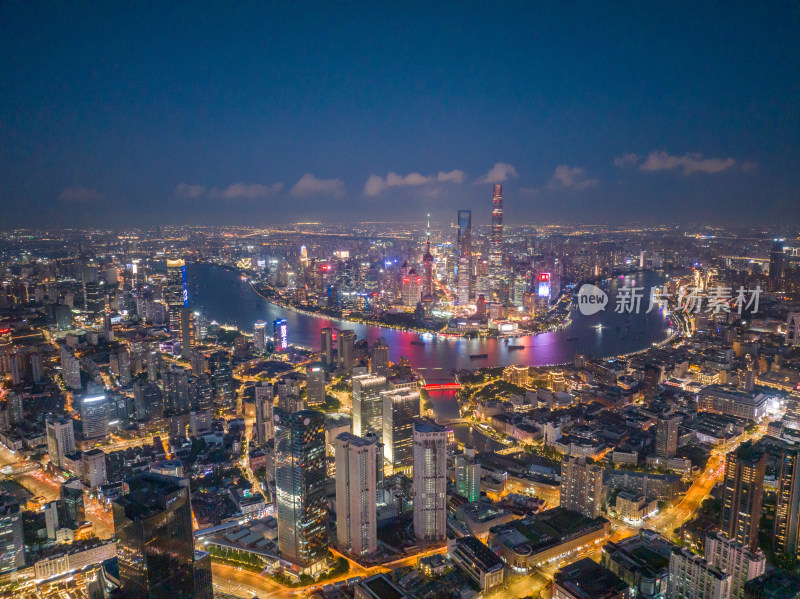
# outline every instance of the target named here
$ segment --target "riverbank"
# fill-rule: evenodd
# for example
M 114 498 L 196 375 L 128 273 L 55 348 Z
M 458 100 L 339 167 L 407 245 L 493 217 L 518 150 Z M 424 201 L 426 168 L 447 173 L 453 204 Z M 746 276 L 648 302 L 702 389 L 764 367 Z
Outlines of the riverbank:
M 559 317 L 571 316 L 571 322 L 563 329 L 536 335 L 526 335 L 514 341 L 489 336 L 473 337 L 435 335 L 401 326 L 394 327 L 362 324 L 353 319 L 334 320 L 311 309 L 281 307 L 282 301 L 269 289 L 261 288 L 266 294 L 258 294 L 241 272 L 230 268 L 220 268 L 208 263 L 187 264 L 187 274 L 193 294 L 194 309 L 210 321 L 229 323 L 245 332 L 252 332 L 254 323 L 261 321 L 270 323 L 278 319 L 287 319 L 290 342 L 293 346 L 318 349 L 321 329 L 329 327 L 355 330 L 357 337 L 373 343 L 382 336 L 388 341 L 391 361 L 406 358 L 424 373 L 425 378 L 434 382 L 445 381 L 451 371 L 488 366 L 528 365 L 544 366 L 571 362 L 576 354 L 597 358 L 616 356 L 649 348 L 669 337 L 664 309 L 638 314 L 618 314 L 612 309 L 590 316 L 583 316 L 579 312 L 563 310 L 567 300 L 561 300 Z M 661 285 L 661 277 L 646 275 L 644 285 Z M 626 284 L 620 280 L 610 286 L 609 293 L 613 298 L 616 287 Z M 292 298 L 283 298 L 290 304 Z
M 532 338 L 545 333 L 552 332 L 562 329 L 569 324 L 572 316 L 567 315 L 567 320 L 559 325 L 550 327 L 546 330 L 534 333 L 526 331 L 518 335 L 504 335 L 493 332 L 481 332 L 456 334 L 419 327 L 403 327 L 377 320 L 348 318 L 343 316 L 305 310 L 289 303 L 278 300 L 274 296 L 263 293 L 254 281 L 248 278 L 247 282 L 257 295 L 272 305 L 300 314 L 314 318 L 334 320 L 348 324 L 372 326 L 404 332 L 446 339 L 501 339 L 507 337 L 518 339 Z M 228 267 L 231 271 L 235 269 Z

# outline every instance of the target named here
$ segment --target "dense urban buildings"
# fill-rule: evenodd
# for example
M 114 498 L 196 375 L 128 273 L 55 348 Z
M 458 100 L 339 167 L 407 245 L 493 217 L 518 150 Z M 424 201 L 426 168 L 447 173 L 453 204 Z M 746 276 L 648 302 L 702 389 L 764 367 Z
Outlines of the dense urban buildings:
M 798 553 L 799 354 L 785 339 L 786 298 L 767 303 L 768 317 L 683 312 L 677 300 L 667 301 L 651 342 L 628 333 L 625 314 L 592 334 L 639 349 L 600 359 L 574 352 L 574 342 L 557 328 L 582 326 L 580 310 L 557 308 L 577 301 L 565 286 L 598 269 L 578 266 L 586 257 L 540 233 L 522 234 L 513 226 L 502 227 L 502 261 L 489 262 L 495 230 L 476 228 L 471 214 L 446 232 L 427 222 L 405 241 L 408 253 L 393 258 L 391 246 L 342 242 L 339 236 L 306 239 L 304 252 L 295 253 L 295 234 L 266 251 L 202 230 L 177 243 L 156 242 L 166 254 L 183 256 L 180 274 L 146 269 L 149 248 L 124 261 L 102 256 L 34 266 L 24 281 L 27 296 L 6 284 L 0 332 L 0 366 L 5 376 L 0 407 L 0 456 L 9 475 L 25 484 L 49 484 L 27 499 L 7 496 L 2 584 L 29 584 L 45 573 L 58 578 L 79 564 L 98 568 L 111 589 L 117 577 L 96 560 L 118 562 L 120 587 L 210 596 L 209 585 L 231 592 L 233 572 L 246 565 L 255 589 L 305 587 L 348 576 L 357 563 L 372 575 L 381 563 L 407 563 L 371 586 L 412 594 L 424 584 L 490 590 L 504 584 L 551 585 L 562 596 L 701 597 L 744 599 L 770 567 L 786 568 Z M 683 259 L 659 234 L 613 240 L 616 268 L 633 276 L 656 277 L 665 261 L 674 261 L 666 291 L 676 299 L 688 284 L 710 289 L 739 277 L 760 277 L 708 257 L 709 265 L 694 266 L 704 238 L 682 235 L 679 241 L 692 247 Z M 257 309 L 250 326 L 221 325 L 210 318 L 205 278 L 242 288 L 225 302 Z M 525 301 L 561 335 L 570 362 L 547 367 L 526 350 L 536 329 Z M 181 564 L 166 571 L 139 540 L 146 531 L 180 521 L 192 537 L 166 551 Z M 169 300 L 184 276 L 192 313 L 189 357 L 171 324 Z M 328 311 L 352 319 L 353 325 L 278 318 L 262 311 L 265 305 Z M 405 276 L 421 278 L 417 305 L 409 305 Z M 403 332 L 372 320 L 390 315 L 410 328 Z M 96 279 L 105 296 L 100 307 L 84 283 Z M 380 247 L 382 270 L 369 267 L 371 248 Z M 559 259 L 541 262 L 536 247 L 549 248 Z M 797 265 L 788 253 L 782 282 Z M 369 593 L 355 582 L 342 593 Z M 183 514 L 177 506 L 191 507 L 188 529 Z M 201 249 L 211 265 L 192 258 Z M 464 341 L 477 349 L 451 351 Z M 602 571 L 580 562 L 588 555 Z M 67 300 L 78 309 L 57 310 Z

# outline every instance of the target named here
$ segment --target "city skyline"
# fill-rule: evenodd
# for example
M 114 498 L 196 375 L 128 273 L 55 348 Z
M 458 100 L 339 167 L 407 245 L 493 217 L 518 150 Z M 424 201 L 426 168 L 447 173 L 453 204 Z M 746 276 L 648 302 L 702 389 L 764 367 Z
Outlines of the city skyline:
M 483 225 L 492 183 L 504 184 L 506 223 L 620 220 L 739 222 L 796 221 L 800 61 L 797 6 L 729 8 L 713 4 L 614 9 L 586 4 L 565 8 L 507 5 L 490 9 L 473 3 L 421 6 L 419 11 L 387 7 L 272 6 L 192 7 L 178 3 L 157 11 L 110 5 L 100 10 L 9 3 L 2 10 L 4 62 L 0 75 L 7 91 L 0 103 L 1 160 L 6 166 L 0 184 L 6 226 L 195 224 L 292 222 L 302 220 L 346 222 L 357 214 L 380 220 L 432 217 L 447 222 L 456 209 L 473 209 Z
M 800 64 L 800 4 L 440 2 L 370 3 L 53 3 L 0 1 L 0 520 L 0 598 L 51 599 L 800 599 Z

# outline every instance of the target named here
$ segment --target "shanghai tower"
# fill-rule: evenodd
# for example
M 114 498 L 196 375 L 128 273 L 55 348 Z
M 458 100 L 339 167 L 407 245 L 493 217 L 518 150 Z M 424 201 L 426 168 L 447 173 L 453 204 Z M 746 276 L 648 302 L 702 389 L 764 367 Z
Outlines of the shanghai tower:
M 495 268 L 499 267 L 502 261 L 503 200 L 502 189 L 502 185 L 496 184 L 494 187 L 492 201 L 492 228 L 489 258 L 490 265 Z

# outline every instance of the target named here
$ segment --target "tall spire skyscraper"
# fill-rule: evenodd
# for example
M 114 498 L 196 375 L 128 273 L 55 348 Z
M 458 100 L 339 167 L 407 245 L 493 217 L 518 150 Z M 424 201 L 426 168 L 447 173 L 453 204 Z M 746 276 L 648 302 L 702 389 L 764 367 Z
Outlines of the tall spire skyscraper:
M 461 306 L 467 305 L 470 297 L 470 282 L 472 270 L 471 229 L 471 210 L 458 210 L 457 263 L 458 304 Z
M 434 259 L 430 251 L 430 213 L 427 216 L 427 230 L 426 251 L 423 258 L 425 273 L 423 296 L 433 296 L 433 285 L 432 281 L 433 273 L 433 265 Z
M 502 185 L 498 184 L 494 186 L 492 201 L 492 230 L 489 257 L 490 266 L 497 268 L 502 262 L 503 204 Z

